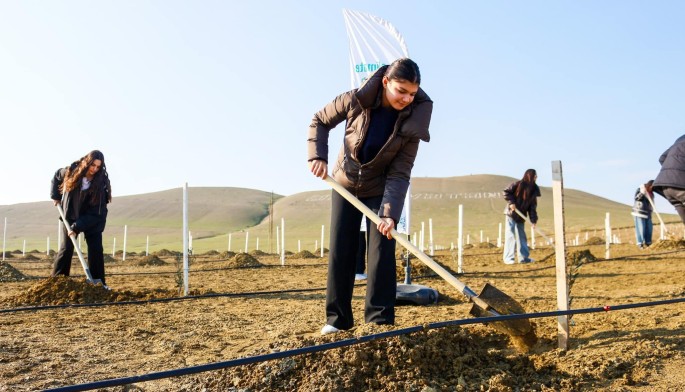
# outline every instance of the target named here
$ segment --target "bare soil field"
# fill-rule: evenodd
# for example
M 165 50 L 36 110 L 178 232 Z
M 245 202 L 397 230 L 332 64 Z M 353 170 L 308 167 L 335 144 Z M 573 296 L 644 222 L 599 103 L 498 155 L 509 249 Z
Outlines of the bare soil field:
M 414 282 L 439 290 L 438 304 L 398 306 L 396 326 L 380 326 L 363 324 L 364 283 L 357 284 L 353 304 L 357 320 L 355 329 L 321 337 L 318 332 L 324 323 L 326 260 L 306 252 L 287 256 L 284 266 L 277 256 L 260 253 L 193 255 L 189 277 L 190 297 L 179 298 L 181 283 L 176 256 L 167 251 L 146 257 L 127 255 L 126 260 L 111 260 L 106 264 L 107 282 L 112 291 L 84 283 L 84 277 L 48 278 L 51 261 L 40 254 L 11 254 L 0 266 L 0 391 L 33 391 L 136 376 L 279 353 L 288 354 L 281 358 L 238 366 L 99 389 L 107 391 L 613 391 L 685 391 L 685 303 L 681 302 L 621 310 L 591 311 L 571 316 L 569 350 L 558 349 L 556 316 L 532 318 L 538 341 L 529 351 L 514 348 L 508 336 L 485 324 L 438 327 L 433 323 L 474 318 L 468 314 L 472 304 L 459 292 L 414 259 Z M 604 245 L 571 246 L 567 253 L 572 309 L 589 309 L 685 298 L 685 243 L 664 240 L 643 251 L 632 245 L 612 245 L 610 259 L 605 259 Z M 498 248 L 478 247 L 465 250 L 461 280 L 478 293 L 487 282 L 519 301 L 527 312 L 552 312 L 557 309 L 554 249 L 545 247 L 533 250 L 533 264 L 504 265 Z M 457 271 L 455 254 L 440 250 L 432 258 L 449 270 Z M 339 347 L 312 353 L 301 350 L 342 341 Z M 74 258 L 72 272 L 81 276 L 80 263 Z M 414 333 L 394 333 L 411 327 L 418 327 Z M 398 282 L 404 277 L 398 260 Z

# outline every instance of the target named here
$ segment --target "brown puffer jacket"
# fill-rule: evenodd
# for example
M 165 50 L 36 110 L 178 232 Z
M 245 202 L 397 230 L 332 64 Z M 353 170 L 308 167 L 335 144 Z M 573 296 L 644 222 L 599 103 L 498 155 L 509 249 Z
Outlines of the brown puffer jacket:
M 368 197 L 384 195 L 378 215 L 392 218 L 397 222 L 401 214 L 420 140 L 428 142 L 430 138 L 429 129 L 433 103 L 423 90 L 419 89 L 412 103 L 400 112 L 393 133 L 374 159 L 364 165 L 360 163 L 357 156 L 367 132 L 371 109 L 378 107 L 381 103 L 383 88 L 381 79 L 389 66 L 383 66 L 376 71 L 361 87 L 342 94 L 315 114 L 308 131 L 308 161 L 320 159 L 328 162 L 328 142 L 330 130 L 346 120 L 344 142 L 331 172 L 333 178 L 358 197 Z

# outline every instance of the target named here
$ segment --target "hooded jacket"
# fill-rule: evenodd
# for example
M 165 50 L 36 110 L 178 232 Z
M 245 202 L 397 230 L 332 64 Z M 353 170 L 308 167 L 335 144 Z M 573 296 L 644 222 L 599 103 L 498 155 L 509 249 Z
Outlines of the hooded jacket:
M 429 128 L 433 103 L 425 92 L 420 87 L 414 98 L 413 102 L 400 112 L 391 135 L 376 156 L 370 162 L 363 164 L 359 161 L 358 156 L 368 130 L 371 110 L 381 105 L 383 89 L 382 80 L 388 65 L 378 69 L 360 88 L 349 91 L 340 95 L 314 115 L 308 131 L 308 161 L 317 160 L 328 161 L 328 141 L 330 131 L 342 122 L 346 122 L 343 144 L 336 161 L 332 167 L 331 176 L 349 191 L 359 197 L 383 196 L 378 215 L 399 221 L 420 141 L 430 141 Z
M 516 190 L 518 186 L 522 181 L 519 180 L 510 184 L 503 192 L 504 198 L 509 204 L 514 204 L 519 211 L 524 215 L 529 217 L 530 221 L 534 224 L 536 224 L 538 220 L 537 209 L 537 197 L 541 196 L 540 189 L 536 183 L 535 186 L 532 197 L 527 200 L 524 200 L 516 196 Z M 505 213 L 511 217 L 515 221 L 521 223 L 526 221 L 515 212 L 511 212 L 507 206 L 505 209 Z
M 653 208 L 649 201 L 648 197 L 653 200 L 653 194 L 642 193 L 641 189 L 639 187 L 635 193 L 633 206 L 632 211 L 632 215 L 640 218 L 647 219 L 652 214 Z
M 654 180 L 653 186 L 654 191 L 662 195 L 662 187 L 678 188 L 685 189 L 685 134 L 676 140 L 673 145 L 666 150 L 659 158 L 659 162 L 661 166 L 660 172 Z
M 93 188 L 82 192 L 80 184 L 71 191 L 66 194 L 61 194 L 61 186 L 68 168 L 64 167 L 56 171 L 51 182 L 51 200 L 60 200 L 66 218 L 72 230 L 77 233 L 95 231 L 103 232 L 105 227 L 108 210 L 107 205 L 109 198 L 109 187 L 106 180 L 105 187 L 96 200 L 92 200 L 91 195 Z M 77 163 L 72 163 L 71 168 L 73 171 L 76 167 Z

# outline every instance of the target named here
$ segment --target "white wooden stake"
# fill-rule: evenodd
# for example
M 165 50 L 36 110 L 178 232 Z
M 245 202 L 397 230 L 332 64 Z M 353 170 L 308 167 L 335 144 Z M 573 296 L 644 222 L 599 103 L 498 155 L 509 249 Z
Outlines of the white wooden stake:
M 320 257 L 323 258 L 324 256 L 324 225 L 322 225 L 321 230 L 321 244 Z
M 227 251 L 230 252 L 231 250 L 231 243 L 232 235 L 230 232 L 228 235 L 228 242 Z
M 608 212 L 606 213 L 605 222 L 605 259 L 610 259 L 610 245 L 612 241 L 611 229 L 610 222 L 610 213 Z
M 563 178 L 561 161 L 552 161 L 553 183 L 553 200 L 554 218 L 556 242 L 555 248 L 556 268 L 557 302 L 558 310 L 564 311 L 569 310 L 569 301 L 568 297 L 569 293 L 566 264 L 565 231 L 563 189 Z M 558 347 L 563 350 L 568 350 L 569 328 L 568 315 L 557 316 L 558 328 Z
M 430 218 L 429 221 L 429 237 L 430 255 L 433 256 L 434 256 L 434 250 L 433 233 L 432 218 Z
M 126 259 L 127 238 L 127 225 L 125 225 L 124 227 L 124 231 L 123 250 L 123 256 L 122 260 L 125 261 Z
M 502 247 L 502 223 L 500 222 L 498 226 L 498 232 L 497 247 L 500 248 Z
M 6 240 L 7 222 L 7 217 L 5 217 L 4 220 L 3 239 L 3 243 L 2 260 L 5 261 L 5 252 Z
M 483 243 L 483 231 L 481 228 L 480 233 L 480 243 Z
M 189 292 L 188 274 L 189 270 L 189 263 L 188 259 L 189 255 L 189 245 L 188 210 L 188 185 L 186 181 L 183 187 L 183 203 L 182 207 L 183 215 L 183 272 L 184 292 L 184 296 L 187 296 Z
M 256 246 L 255 248 L 258 252 L 259 248 L 259 237 L 257 237 L 256 242 Z
M 246 232 L 245 243 L 245 253 L 248 253 L 249 247 L 248 249 L 249 239 L 249 232 Z
M 116 243 L 116 237 L 113 238 L 112 253 L 112 257 L 115 257 Z
M 281 245 L 282 243 L 281 250 L 281 265 L 284 266 L 285 262 L 285 223 L 284 218 L 282 218 L 281 223 Z
M 458 207 L 458 262 L 458 266 L 457 273 L 463 273 L 462 265 L 463 259 L 463 205 L 460 204 Z
M 22 257 L 25 257 L 26 242 L 25 238 L 23 241 L 22 252 Z
M 318 250 L 318 240 L 319 239 L 315 240 L 315 245 L 314 250 L 316 251 L 317 248 Z
M 297 250 L 298 248 L 298 253 L 301 252 L 301 240 L 298 239 L 298 243 Z

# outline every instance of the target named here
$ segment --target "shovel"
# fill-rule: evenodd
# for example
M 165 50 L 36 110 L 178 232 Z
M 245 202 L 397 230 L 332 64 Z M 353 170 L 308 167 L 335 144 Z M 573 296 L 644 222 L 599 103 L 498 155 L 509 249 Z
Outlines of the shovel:
M 87 282 L 93 284 L 102 283 L 101 279 L 93 280 L 93 279 L 88 266 L 84 258 L 81 250 L 76 239 L 76 235 L 68 235 L 70 238 L 78 255 L 78 257 L 83 268 L 86 276 Z M 60 214 L 62 222 L 67 230 L 67 233 L 71 232 L 71 230 L 65 216 L 62 206 L 58 203 L 56 206 Z
M 527 216 L 517 209 L 515 209 L 516 214 L 518 215 L 522 218 L 532 226 L 533 226 L 533 224 Z M 547 236 L 540 230 L 539 230 L 536 225 L 534 228 L 538 233 L 544 237 L 548 244 L 552 242 L 548 236 Z
M 645 195 L 651 205 L 653 210 L 657 216 L 662 228 L 665 233 L 668 233 L 667 227 L 661 217 L 661 216 L 656 209 L 655 203 L 654 202 L 650 196 L 649 193 L 645 193 Z
M 447 282 L 456 288 L 474 304 L 470 312 L 474 316 L 480 317 L 487 316 L 500 316 L 511 313 L 525 313 L 521 305 L 512 298 L 487 283 L 479 296 L 472 290 L 402 236 L 395 229 L 391 229 L 391 236 Z M 508 334 L 516 346 L 522 348 L 528 348 L 535 344 L 537 338 L 533 327 L 528 319 L 519 319 L 497 322 L 493 322 L 493 326 L 501 332 Z M 368 218 L 376 224 L 381 223 L 381 218 L 330 176 L 326 176 L 325 181 L 344 198 L 358 209 Z

